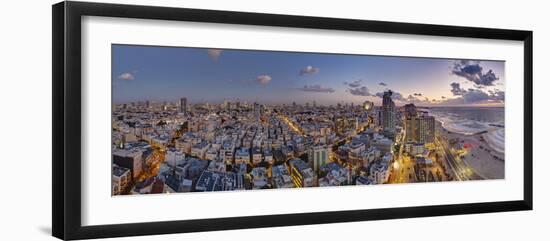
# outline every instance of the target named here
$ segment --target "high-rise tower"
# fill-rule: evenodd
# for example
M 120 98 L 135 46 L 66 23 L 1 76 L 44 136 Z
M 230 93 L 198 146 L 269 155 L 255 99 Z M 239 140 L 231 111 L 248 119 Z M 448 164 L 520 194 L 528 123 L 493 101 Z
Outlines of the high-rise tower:
M 183 97 L 180 100 L 180 113 L 183 113 L 185 116 L 187 113 L 187 98 Z
M 382 102 L 381 119 L 382 126 L 384 130 L 393 131 L 395 130 L 396 121 L 395 110 L 395 104 L 390 96 L 394 93 L 390 90 L 384 92 Z

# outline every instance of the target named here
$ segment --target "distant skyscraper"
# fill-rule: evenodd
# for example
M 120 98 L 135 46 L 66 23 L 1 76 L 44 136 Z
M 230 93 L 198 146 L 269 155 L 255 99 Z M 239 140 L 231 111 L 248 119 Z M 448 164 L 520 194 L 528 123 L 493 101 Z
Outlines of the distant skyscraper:
M 256 119 L 260 119 L 262 113 L 261 112 L 261 105 L 255 102 L 254 101 L 253 107 L 254 115 Z
M 326 146 L 318 145 L 319 146 L 315 146 L 309 150 L 308 151 L 308 156 L 309 162 L 312 166 L 315 171 L 319 171 L 320 167 L 328 163 L 329 161 L 329 150 Z
M 260 105 L 260 115 L 263 116 L 265 114 L 266 110 L 266 106 L 264 105 Z
M 223 108 L 228 111 L 229 111 L 231 107 L 231 103 L 229 101 L 225 100 L 224 99 Z
M 389 90 L 384 92 L 383 96 L 381 114 L 381 120 L 382 126 L 384 130 L 393 131 L 395 130 L 396 121 L 395 110 L 395 105 L 391 97 L 393 93 L 391 90 Z
M 180 113 L 183 113 L 185 116 L 187 113 L 187 98 L 184 97 L 180 99 Z
M 314 99 L 313 104 L 314 109 L 316 106 L 316 101 Z

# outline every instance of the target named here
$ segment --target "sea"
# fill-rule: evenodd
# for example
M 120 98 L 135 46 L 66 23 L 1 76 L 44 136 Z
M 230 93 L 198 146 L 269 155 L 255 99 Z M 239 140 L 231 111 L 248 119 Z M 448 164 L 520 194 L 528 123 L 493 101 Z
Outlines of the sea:
M 427 111 L 436 118 L 436 120 L 440 121 L 445 129 L 452 132 L 470 135 L 484 131 L 495 130 L 493 129 L 504 128 L 505 118 L 505 111 L 504 107 L 431 107 L 423 109 L 423 110 Z

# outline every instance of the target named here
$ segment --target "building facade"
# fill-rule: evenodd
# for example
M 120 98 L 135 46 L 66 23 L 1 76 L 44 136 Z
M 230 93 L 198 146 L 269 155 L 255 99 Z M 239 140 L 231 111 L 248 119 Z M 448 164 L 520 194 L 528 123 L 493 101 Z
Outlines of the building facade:
M 404 124 L 405 122 L 405 136 L 406 142 L 432 143 L 435 139 L 435 118 L 426 114 L 425 115 L 413 116 L 405 117 Z
M 180 100 L 180 113 L 183 113 L 185 116 L 187 113 L 187 98 L 183 97 Z
M 319 171 L 320 167 L 328 163 L 329 161 L 329 151 L 327 147 L 326 146 L 318 145 L 319 146 L 315 146 L 309 150 L 308 155 L 310 165 L 312 165 L 314 171 Z
M 395 104 L 392 99 L 391 97 L 393 93 L 391 90 L 387 90 L 389 91 L 384 92 L 382 100 L 382 105 L 380 117 L 381 124 L 384 130 L 390 131 L 394 131 L 395 129 L 396 123 Z

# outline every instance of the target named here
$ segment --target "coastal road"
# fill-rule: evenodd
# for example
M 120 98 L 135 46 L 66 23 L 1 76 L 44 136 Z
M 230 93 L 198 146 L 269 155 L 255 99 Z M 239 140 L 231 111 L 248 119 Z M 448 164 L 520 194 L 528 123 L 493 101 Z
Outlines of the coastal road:
M 441 146 L 444 152 L 444 157 L 446 161 L 448 167 L 450 168 L 454 178 L 459 181 L 472 180 L 479 180 L 484 179 L 476 173 L 473 169 L 462 161 L 457 161 L 454 155 L 451 153 L 449 145 L 446 141 L 442 141 L 440 136 L 436 136 L 436 145 Z

